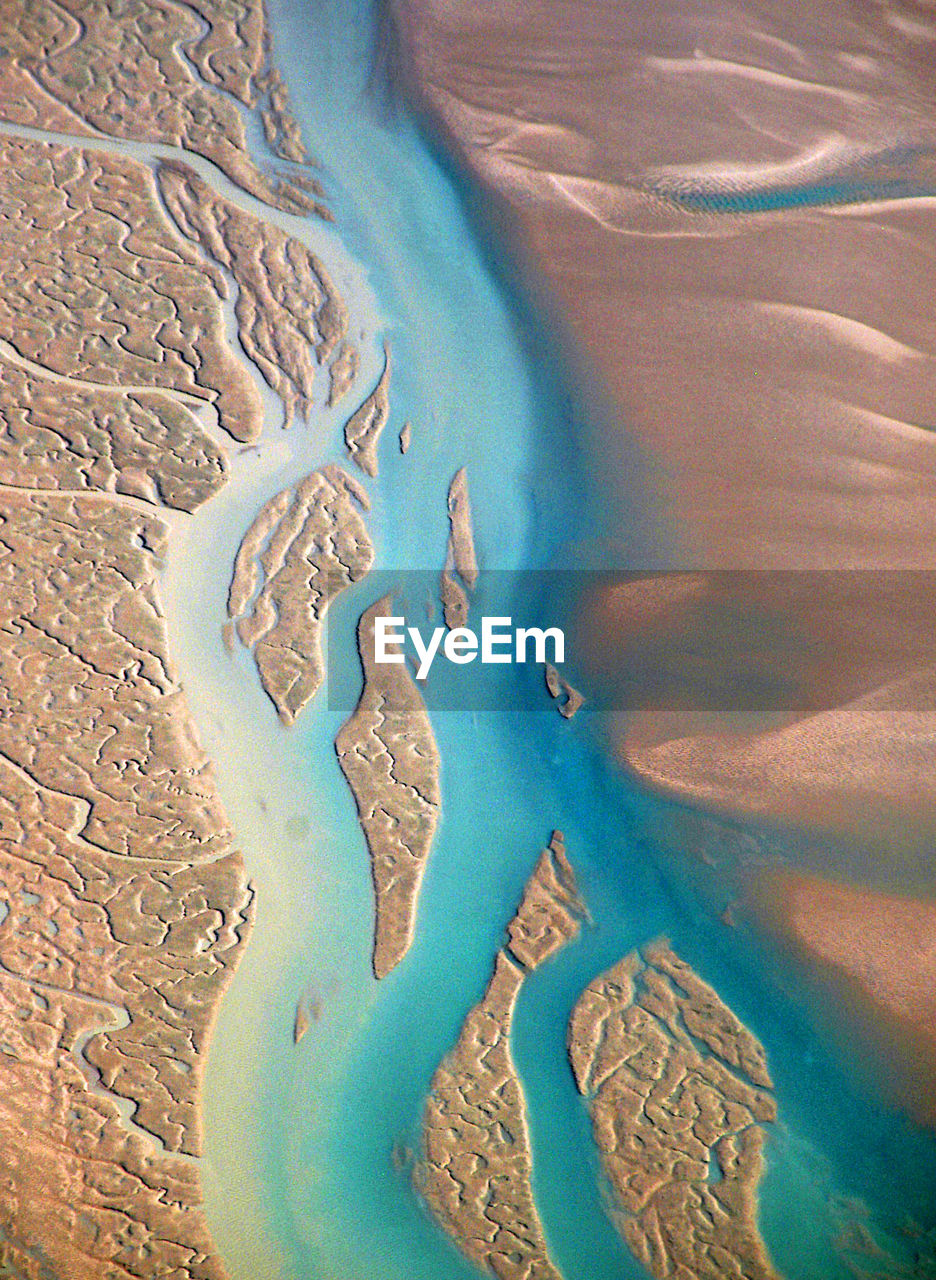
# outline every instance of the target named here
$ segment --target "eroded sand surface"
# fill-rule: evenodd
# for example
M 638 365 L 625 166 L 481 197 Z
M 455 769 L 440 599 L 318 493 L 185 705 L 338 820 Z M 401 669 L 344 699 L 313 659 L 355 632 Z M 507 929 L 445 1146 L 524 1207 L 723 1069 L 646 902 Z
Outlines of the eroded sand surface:
M 31 1 L 6 6 L 0 25 L 0 120 L 77 137 L 82 145 L 7 136 L 0 139 L 0 580 L 0 1001 L 4 1026 L 0 1058 L 0 1271 L 13 1276 L 223 1278 L 200 1210 L 201 1094 L 206 1052 L 218 1005 L 250 932 L 254 898 L 186 704 L 168 644 L 157 579 L 178 522 L 210 500 L 231 474 L 223 440 L 252 441 L 262 430 L 262 398 L 250 369 L 229 344 L 224 306 L 234 283 L 242 338 L 287 406 L 302 411 L 305 371 L 326 359 L 343 334 L 343 307 L 315 261 L 280 232 L 221 199 L 184 168 L 121 154 L 113 138 L 168 144 L 204 155 L 240 188 L 284 211 L 315 210 L 317 186 L 307 171 L 261 173 L 246 152 L 245 112 L 256 109 L 278 154 L 296 162 L 305 156 L 282 84 L 271 66 L 260 0 L 135 5 Z M 277 382 L 287 361 L 298 383 Z
M 290 724 L 320 686 L 325 674 L 321 633 L 327 608 L 338 593 L 365 575 L 372 562 L 373 548 L 360 512 L 369 506 L 365 491 L 341 468 L 328 466 L 307 476 L 292 490 L 283 490 L 266 503 L 243 539 L 235 563 L 227 610 L 241 642 L 253 653 L 263 686 L 284 722 Z
M 373 390 L 347 422 L 345 429 L 345 440 L 349 455 L 368 476 L 376 477 L 378 473 L 377 446 L 389 414 L 388 391 L 391 367 L 390 345 L 384 343 L 384 367 Z
M 524 1094 L 509 1050 L 512 1015 L 525 976 L 577 935 L 584 912 L 559 831 L 554 833 L 526 886 L 520 906 L 508 928 L 509 944 L 497 953 L 493 974 L 482 1000 L 469 1012 L 456 1045 L 436 1071 L 423 1119 L 423 1155 L 415 1172 L 415 1184 L 441 1226 L 472 1261 L 489 1268 L 502 1280 L 558 1280 L 531 1191 L 532 1163 Z
M 236 315 L 242 347 L 281 400 L 288 425 L 297 411 L 305 419 L 310 415 L 317 364 L 328 365 L 347 330 L 346 309 L 319 259 L 304 245 L 277 227 L 245 212 L 217 194 L 186 165 L 164 162 L 159 171 L 160 188 L 166 205 L 181 230 L 232 275 L 237 287 Z M 342 367 L 333 379 L 346 377 Z
M 198 1094 L 214 1009 L 246 938 L 252 900 L 239 856 L 228 852 L 230 838 L 208 766 L 197 745 L 171 665 L 153 579 L 166 534 L 158 519 L 96 497 L 15 494 L 7 490 L 0 499 L 2 566 L 0 765 L 3 810 L 2 879 L 6 915 L 0 927 L 0 997 L 5 1005 L 2 1095 L 4 1256 L 19 1274 L 40 1276 L 32 1257 L 47 1257 L 60 1274 L 104 1277 L 118 1264 L 130 1275 L 151 1276 L 151 1254 L 187 1276 L 221 1276 L 196 1209 L 200 1200 L 195 1168 L 176 1157 L 200 1153 Z
M 167 0 L 157 6 L 127 6 L 116 0 L 14 0 L 4 14 L 6 92 L 0 98 L 3 119 L 76 133 L 91 133 L 174 144 L 210 158 L 242 188 L 284 210 L 302 213 L 317 208 L 304 178 L 271 180 L 250 160 L 242 114 L 228 94 L 246 106 L 264 105 L 272 128 L 287 137 L 296 133 L 281 89 L 268 66 L 262 4 L 257 0 L 198 0 L 190 5 Z M 191 60 L 180 50 L 191 47 Z M 14 95 L 21 89 L 25 103 Z
M 357 640 L 365 680 L 358 706 L 335 740 L 339 763 L 353 793 L 370 855 L 375 901 L 373 968 L 376 978 L 383 978 L 404 957 L 413 939 L 419 893 L 440 812 L 439 755 L 424 701 L 405 663 L 378 664 L 375 660 L 374 618 L 392 613 L 392 600 L 385 596 L 364 612 L 359 623 Z
M 220 303 L 225 287 L 167 220 L 159 204 L 154 176 L 148 166 L 105 152 L 0 137 L 0 280 L 0 336 L 20 355 L 43 370 L 103 386 L 172 389 L 215 404 L 223 428 L 237 440 L 252 440 L 260 430 L 261 406 L 253 381 L 226 344 Z
M 589 1099 L 594 1134 L 620 1213 L 620 1230 L 634 1254 L 659 1278 L 677 1275 L 687 1280 L 720 1280 L 728 1274 L 751 1280 L 776 1280 L 756 1223 L 757 1189 L 762 1173 L 763 1122 L 777 1118 L 763 1048 L 706 984 L 662 942 L 629 954 L 586 988 L 573 1010 L 568 1031 L 569 1056 L 579 1090 Z

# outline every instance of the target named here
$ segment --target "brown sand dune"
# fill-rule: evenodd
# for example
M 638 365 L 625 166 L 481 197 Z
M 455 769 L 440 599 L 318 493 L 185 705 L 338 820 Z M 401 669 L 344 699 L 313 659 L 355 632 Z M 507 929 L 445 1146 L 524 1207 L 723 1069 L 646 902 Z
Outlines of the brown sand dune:
M 861 1028 L 863 1045 L 868 1045 L 883 1069 L 875 1073 L 892 1099 L 907 1108 L 921 1123 L 936 1124 L 936 903 L 882 893 L 792 871 L 770 871 L 755 881 L 748 899 L 756 919 L 769 924 L 810 963 L 821 984 L 825 1010 L 835 1018 L 837 1035 L 852 1038 L 856 1022 Z

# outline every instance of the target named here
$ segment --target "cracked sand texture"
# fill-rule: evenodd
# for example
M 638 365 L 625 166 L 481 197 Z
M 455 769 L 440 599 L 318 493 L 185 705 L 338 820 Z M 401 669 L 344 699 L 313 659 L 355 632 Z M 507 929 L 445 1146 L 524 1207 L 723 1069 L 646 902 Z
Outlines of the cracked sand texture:
M 119 390 L 78 388 L 63 382 L 35 375 L 0 358 L 0 458 L 5 486 L 30 489 L 86 489 L 134 496 L 155 504 L 193 512 L 226 482 L 226 460 L 188 409 L 161 393 L 128 394 Z
M 415 1184 L 438 1222 L 470 1260 L 492 1271 L 501 1280 L 559 1280 L 560 1274 L 552 1262 L 532 1194 L 532 1161 L 524 1097 L 509 1046 L 512 1016 L 524 977 L 576 935 L 584 911 L 564 849 L 561 833 L 555 832 L 525 888 L 521 904 L 508 929 L 510 944 L 498 952 L 492 977 L 482 1000 L 469 1012 L 456 1045 L 435 1073 L 423 1118 L 423 1156 L 414 1173 Z
M 299 126 L 290 109 L 288 90 L 278 70 L 271 67 L 257 82 L 267 96 L 266 104 L 261 110 L 261 118 L 267 143 L 280 158 L 291 163 L 306 164 L 309 160 L 308 152 L 302 140 Z M 318 194 L 322 194 L 319 184 L 313 184 L 308 188 Z
M 384 366 L 379 379 L 373 390 L 347 422 L 344 434 L 349 457 L 369 476 L 376 477 L 378 473 L 377 446 L 389 416 L 388 389 L 391 365 L 389 344 L 384 341 Z
M 220 301 L 227 289 L 221 276 L 203 265 L 193 247 L 168 224 L 159 205 L 153 175 L 145 165 L 102 152 L 4 138 L 0 142 L 0 335 L 21 356 L 54 373 L 116 388 L 126 384 L 183 391 L 216 404 L 222 426 L 237 440 L 253 440 L 260 431 L 263 407 L 251 376 L 226 345 Z
M 0 113 L 15 123 L 25 123 L 12 87 L 22 87 L 26 99 L 36 104 L 35 126 L 81 133 L 90 128 L 114 137 L 172 145 L 200 154 L 216 164 L 237 185 L 275 207 L 291 213 L 324 212 L 299 181 L 268 178 L 249 158 L 242 112 L 223 90 L 253 106 L 263 77 L 261 55 L 265 53 L 262 5 L 256 0 L 246 3 L 174 3 L 168 0 L 13 0 L 3 14 L 4 49 L 0 77 L 9 88 L 0 98 Z M 295 136 L 282 96 L 278 93 L 279 109 L 271 102 L 267 109 Z M 179 49 L 190 49 L 191 68 Z
M 762 1174 L 763 1122 L 776 1120 L 776 1108 L 763 1048 L 703 980 L 662 941 L 630 953 L 586 987 L 570 1017 L 567 1048 L 578 1088 L 589 1100 L 595 1139 L 616 1200 L 615 1222 L 635 1256 L 657 1277 L 678 1277 L 682 1280 L 722 1280 L 726 1275 L 748 1280 L 777 1280 L 757 1228 L 757 1189 Z
M 341 591 L 364 576 L 372 563 L 373 549 L 359 509 L 368 509 L 367 494 L 339 467 L 328 466 L 307 476 L 294 490 L 283 490 L 267 502 L 245 535 L 237 554 L 227 608 L 242 644 L 252 650 L 262 684 L 284 723 L 291 724 L 322 683 L 325 673 L 321 631 L 329 604 Z
M 214 855 L 225 847 L 229 833 L 207 764 L 195 746 L 190 722 L 165 649 L 165 627 L 153 580 L 157 557 L 164 551 L 165 527 L 156 519 L 122 509 L 104 498 L 18 495 L 7 490 L 0 499 L 0 750 L 38 781 L 77 797 L 92 806 L 84 836 L 104 850 L 170 862 Z
M 0 1001 L 4 1009 L 0 1063 L 1 1265 L 38 1280 L 50 1273 L 88 1277 L 174 1275 L 210 1280 L 223 1276 L 198 1211 L 200 1191 L 191 1157 L 201 1149 L 198 1101 L 205 1051 L 217 1004 L 241 950 L 253 910 L 239 855 L 231 854 L 224 816 L 167 657 L 165 630 L 153 582 L 165 532 L 160 522 L 102 496 L 25 495 L 6 490 L 0 500 L 0 877 L 5 910 L 0 926 Z
M 377 664 L 375 660 L 374 619 L 391 612 L 391 597 L 385 596 L 363 613 L 358 626 L 358 642 L 365 683 L 357 707 L 338 733 L 335 744 L 340 766 L 353 793 L 370 855 L 375 898 L 373 968 L 376 978 L 383 978 L 405 955 L 413 940 L 419 892 L 440 812 L 439 755 L 423 699 L 404 663 Z
M 450 630 L 466 625 L 469 605 L 468 594 L 477 585 L 478 567 L 474 543 L 471 509 L 468 492 L 466 469 L 462 467 L 451 480 L 447 500 L 450 527 L 447 543 L 445 564 L 441 579 L 441 596 L 445 624 Z
M 331 359 L 347 328 L 347 311 L 320 261 L 304 244 L 219 196 L 187 165 L 165 161 L 159 168 L 159 184 L 167 206 L 180 231 L 207 252 L 214 261 L 231 273 L 239 289 L 235 307 L 241 345 L 281 400 L 287 424 L 297 411 L 306 419 L 310 413 L 317 364 L 324 365 Z
M 191 512 L 226 482 L 226 459 L 192 411 L 202 401 L 235 440 L 257 437 L 264 411 L 255 379 L 227 344 L 223 303 L 230 291 L 225 275 L 171 225 L 151 167 L 106 151 L 108 136 L 181 146 L 204 155 L 247 191 L 287 212 L 319 211 L 317 185 L 308 173 L 267 179 L 247 156 L 240 102 L 256 109 L 274 150 L 291 161 L 305 156 L 282 81 L 271 68 L 261 0 L 64 0 L 11 0 L 0 33 L 0 120 L 88 138 L 87 148 L 0 138 L 0 446 L 5 482 L 0 491 L 0 1177 L 0 1273 L 37 1280 L 126 1276 L 219 1280 L 225 1275 L 201 1214 L 199 1104 L 206 1050 L 216 1012 L 249 930 L 253 897 L 167 653 L 164 621 L 154 585 L 167 530 L 138 500 Z M 242 292 L 239 320 L 254 307 L 251 335 L 278 323 L 292 302 L 301 332 L 306 314 L 284 278 L 263 280 L 264 271 L 296 273 L 308 295 L 300 247 L 218 201 L 225 217 L 227 264 Z M 345 324 L 342 303 L 317 279 L 326 303 L 316 312 L 318 351 L 338 344 Z M 292 333 L 269 352 L 307 373 Z M 263 243 L 259 259 L 246 265 L 242 241 L 249 232 Z

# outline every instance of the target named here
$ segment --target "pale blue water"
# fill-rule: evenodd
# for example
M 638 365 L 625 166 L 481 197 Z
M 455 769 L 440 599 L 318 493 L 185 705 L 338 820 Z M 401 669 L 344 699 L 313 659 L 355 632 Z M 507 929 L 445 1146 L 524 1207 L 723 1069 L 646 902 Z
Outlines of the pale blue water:
M 261 922 L 224 1008 L 218 1044 L 240 1046 L 250 1106 L 224 1104 L 233 1068 L 216 1062 L 209 1080 L 210 1215 L 235 1280 L 258 1280 L 261 1272 L 220 1212 L 225 1201 L 242 1205 L 246 1232 L 263 1232 L 269 1275 L 294 1280 L 459 1280 L 476 1274 L 430 1220 L 390 1157 L 394 1143 L 416 1145 L 422 1104 L 433 1072 L 483 988 L 524 882 L 553 827 L 561 827 L 595 924 L 525 985 L 517 1012 L 514 1049 L 530 1108 L 537 1201 L 556 1260 L 568 1280 L 614 1280 L 643 1274 L 619 1240 L 604 1210 L 586 1112 L 573 1087 L 564 1052 L 565 1021 L 582 987 L 630 948 L 664 932 L 767 1046 L 783 1122 L 770 1137 L 761 1224 L 777 1264 L 791 1280 L 843 1280 L 847 1273 L 833 1255 L 834 1193 L 863 1196 L 882 1217 L 927 1213 L 936 1170 L 932 1140 L 858 1091 L 808 1028 L 805 1008 L 783 996 L 783 964 L 752 936 L 717 925 L 739 859 L 737 835 L 725 827 L 715 871 L 689 857 L 677 833 L 680 810 L 637 793 L 596 748 L 597 720 L 586 711 L 568 725 L 546 703 L 543 713 L 449 711 L 433 718 L 442 758 L 443 817 L 424 883 L 415 944 L 402 966 L 378 986 L 369 977 L 371 902 L 365 846 L 331 746 L 343 716 L 319 698 L 293 731 L 308 768 L 308 796 L 295 799 L 311 833 L 292 849 L 271 829 L 270 866 L 282 859 L 281 897 L 260 896 Z M 609 534 L 576 494 L 590 467 L 576 445 L 584 408 L 568 371 L 518 292 L 508 256 L 468 215 L 473 202 L 373 69 L 375 10 L 366 0 L 268 0 L 277 54 L 307 140 L 320 160 L 340 234 L 378 301 L 379 317 L 355 316 L 369 348 L 388 337 L 392 345 L 391 420 L 382 440 L 370 525 L 381 567 L 437 568 L 448 531 L 444 494 L 456 468 L 467 465 L 479 558 L 487 568 L 532 568 L 576 559 L 578 547 Z M 346 593 L 334 612 L 332 645 L 355 670 L 354 626 L 378 592 L 376 576 Z M 310 984 L 323 998 L 323 1017 L 297 1049 L 290 1043 L 295 998 Z M 764 855 L 797 856 L 781 832 L 755 832 Z M 312 463 L 341 459 L 335 438 L 306 444 Z M 406 418 L 413 422 L 413 447 L 400 458 L 395 435 Z M 634 468 L 634 511 L 641 510 L 640 472 Z M 630 545 L 646 545 L 636 516 Z

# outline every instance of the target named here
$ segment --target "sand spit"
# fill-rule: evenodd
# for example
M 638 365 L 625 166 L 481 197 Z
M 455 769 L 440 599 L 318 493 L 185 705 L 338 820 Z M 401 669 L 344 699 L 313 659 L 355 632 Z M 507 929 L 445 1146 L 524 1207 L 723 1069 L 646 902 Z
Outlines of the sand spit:
M 440 812 L 439 757 L 431 725 L 420 694 L 405 664 L 377 664 L 374 659 L 374 618 L 391 610 L 390 597 L 381 598 L 362 615 L 357 633 L 365 683 L 356 710 L 340 731 L 335 742 L 339 763 L 353 793 L 370 855 L 375 897 L 374 975 L 382 979 L 403 957 L 412 943 L 419 892 Z
M 155 11 L 146 5 L 130 8 L 115 0 L 18 0 L 4 25 L 4 41 L 11 64 L 12 83 L 0 100 L 5 119 L 69 131 L 97 133 L 179 146 L 211 159 L 239 186 L 272 206 L 294 214 L 321 211 L 318 202 L 294 180 L 266 176 L 249 158 L 241 109 L 227 94 L 248 106 L 273 93 L 267 75 L 262 0 L 234 0 L 222 14 L 211 0 L 187 4 L 167 0 Z M 35 83 L 54 105 L 49 118 L 31 119 L 13 97 L 13 86 L 28 68 L 25 101 L 35 102 Z M 270 103 L 267 109 L 286 120 L 286 105 L 278 92 L 279 111 Z M 177 54 L 177 45 L 190 51 L 191 62 Z
M 546 687 L 550 695 L 558 704 L 557 709 L 562 716 L 567 719 L 572 719 L 584 703 L 584 696 L 568 682 L 559 672 L 554 665 L 546 662 L 544 670 Z
M 333 407 L 347 394 L 354 382 L 359 368 L 359 353 L 354 345 L 347 341 L 342 343 L 329 367 L 330 383 L 328 399 L 329 407 Z
M 831 987 L 838 1033 L 854 1052 L 856 1030 L 881 1066 L 873 1075 L 881 1089 L 923 1124 L 936 1125 L 936 948 L 936 903 L 838 883 L 805 873 L 783 870 L 762 873 L 754 883 L 748 902 L 756 917 L 793 945 L 801 958 L 806 960 L 825 992 Z
M 587 910 L 578 893 L 574 873 L 567 857 L 562 833 L 558 830 L 553 832 L 549 846 L 541 854 L 534 872 L 526 884 L 518 910 L 508 927 L 509 952 L 527 971 L 532 971 L 578 934 L 581 919 L 587 915 Z
M 299 1044 L 305 1036 L 310 1028 L 311 1022 L 309 1007 L 305 1000 L 300 1000 L 297 1004 L 295 1013 L 293 1033 L 293 1040 L 295 1045 Z
M 242 347 L 282 402 L 287 425 L 297 412 L 306 419 L 311 411 L 316 364 L 327 365 L 347 330 L 347 312 L 320 261 L 305 245 L 219 196 L 187 165 L 163 160 L 159 169 L 159 183 L 166 205 L 180 230 L 204 249 L 212 259 L 231 273 L 239 289 L 235 310 Z
M 141 164 L 102 152 L 3 138 L 0 149 L 0 334 L 20 355 L 51 372 L 118 389 L 126 384 L 185 392 L 216 405 L 221 424 L 236 440 L 254 440 L 260 429 L 262 405 L 251 377 L 226 346 L 220 302 L 225 286 L 207 272 L 195 250 L 169 225 L 160 207 L 152 172 Z
M 441 595 L 445 624 L 450 629 L 466 625 L 469 605 L 468 594 L 477 584 L 478 568 L 474 544 L 472 521 L 466 470 L 463 466 L 454 476 L 449 487 L 447 502 L 450 528 L 447 541 L 445 565 L 441 577 Z
M 532 1160 L 523 1091 L 510 1052 L 509 1038 L 514 1007 L 525 976 L 577 934 L 583 909 L 559 831 L 554 833 L 525 888 L 519 909 L 508 927 L 509 945 L 498 952 L 492 977 L 481 1001 L 469 1012 L 456 1045 L 436 1071 L 423 1117 L 423 1154 L 414 1171 L 414 1183 L 438 1222 L 468 1258 L 492 1271 L 503 1280 L 559 1280 L 560 1274 L 552 1263 L 531 1190 Z
M 335 596 L 365 575 L 373 560 L 373 548 L 360 512 L 368 509 L 367 495 L 357 482 L 339 467 L 329 466 L 308 476 L 293 489 L 283 490 L 266 503 L 244 537 L 236 559 L 227 608 L 241 643 L 252 651 L 263 686 L 284 723 L 290 724 L 314 695 L 325 676 L 321 637 L 325 614 Z
M 777 1118 L 763 1048 L 702 979 L 661 941 L 629 954 L 586 987 L 571 1015 L 568 1033 L 569 1058 L 579 1090 L 589 1101 L 594 1133 L 617 1204 L 621 1234 L 637 1257 L 656 1277 L 682 1276 L 689 1280 L 720 1280 L 729 1273 L 751 1280 L 776 1280 L 756 1222 L 757 1190 L 762 1171 L 763 1123 Z
M 349 455 L 368 476 L 376 477 L 378 473 L 377 446 L 389 414 L 388 392 L 391 364 L 389 343 L 384 342 L 384 365 L 379 379 L 373 390 L 345 425 L 345 441 Z
M 37 1249 L 58 1274 L 150 1276 L 153 1255 L 186 1277 L 217 1280 L 222 1274 L 198 1213 L 200 1194 L 191 1157 L 201 1148 L 198 1097 L 213 1013 L 244 943 L 253 907 L 239 856 L 231 854 L 224 816 L 169 661 L 154 576 L 166 541 L 162 523 L 101 496 L 22 495 L 5 490 L 0 503 L 4 547 L 0 660 L 0 857 L 6 914 L 0 926 L 0 987 L 6 1051 L 0 1059 L 4 1240 L 0 1252 L 5 1265 L 26 1265 Z M 67 1198 L 50 1197 L 48 1189 L 65 1185 Z

